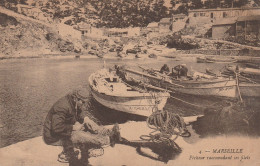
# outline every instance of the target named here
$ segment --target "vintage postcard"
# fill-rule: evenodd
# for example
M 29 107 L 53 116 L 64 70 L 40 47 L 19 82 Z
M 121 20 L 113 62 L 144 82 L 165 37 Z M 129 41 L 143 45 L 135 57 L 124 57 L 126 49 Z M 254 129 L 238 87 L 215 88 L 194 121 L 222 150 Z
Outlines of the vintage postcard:
M 4 166 L 89 166 L 165 166 L 260 166 L 260 17 L 260 1 L 254 0 L 81 0 L 1 0 L 0 6 L 0 163 Z

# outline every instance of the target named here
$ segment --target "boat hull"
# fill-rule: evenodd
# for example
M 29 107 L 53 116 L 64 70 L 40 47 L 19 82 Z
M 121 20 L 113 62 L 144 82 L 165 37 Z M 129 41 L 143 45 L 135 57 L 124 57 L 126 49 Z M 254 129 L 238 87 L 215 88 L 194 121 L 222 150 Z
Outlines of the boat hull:
M 89 85 L 93 96 L 96 101 L 108 108 L 127 113 L 145 116 L 151 116 L 152 112 L 158 110 L 162 110 L 170 96 L 169 92 L 163 92 L 145 91 L 129 85 L 121 81 L 118 77 L 106 70 L 100 70 L 95 73 L 91 74 L 89 78 Z
M 141 74 L 140 72 L 136 72 L 132 70 L 127 69 L 129 76 L 135 78 L 135 79 L 143 81 L 148 84 L 175 92 L 176 92 L 195 95 L 212 96 L 217 96 L 230 97 L 232 98 L 237 97 L 236 86 L 236 81 L 233 79 L 225 79 L 227 78 L 220 79 L 216 79 L 204 81 L 190 80 L 181 80 L 183 81 L 176 80 L 171 82 L 163 79 L 159 79 L 154 76 L 151 76 L 145 73 L 146 74 Z
M 201 57 L 197 57 L 197 63 L 206 63 L 206 58 Z
M 236 84 L 235 80 L 230 80 L 218 82 L 204 83 L 188 83 L 188 82 L 181 84 L 185 86 L 183 87 L 179 87 L 166 82 L 163 82 L 159 83 L 158 81 L 154 81 L 154 80 L 150 82 L 154 85 L 160 86 L 166 89 L 176 92 L 182 93 L 195 95 L 210 96 L 215 96 L 232 97 L 232 98 L 237 96 L 236 91 Z M 177 84 L 179 83 L 178 81 Z
M 240 84 L 239 85 L 239 86 L 242 97 L 244 96 L 249 97 L 260 97 L 260 84 L 252 84 L 242 83 Z
M 206 57 L 206 62 L 209 63 L 233 63 L 237 62 L 237 60 L 232 58 L 226 58 L 228 57 L 225 58 L 221 57 L 223 58 L 211 57 Z
M 158 107 L 159 110 L 162 110 L 166 103 L 168 98 L 170 97 L 167 93 L 163 93 L 161 94 L 165 96 L 161 96 L 159 102 L 155 97 L 149 96 L 129 97 L 122 97 L 112 96 L 104 94 L 102 94 L 96 91 L 92 88 L 91 92 L 95 100 L 97 101 L 104 106 L 115 110 L 128 113 L 133 114 L 144 116 L 150 116 L 154 110 L 155 111 Z

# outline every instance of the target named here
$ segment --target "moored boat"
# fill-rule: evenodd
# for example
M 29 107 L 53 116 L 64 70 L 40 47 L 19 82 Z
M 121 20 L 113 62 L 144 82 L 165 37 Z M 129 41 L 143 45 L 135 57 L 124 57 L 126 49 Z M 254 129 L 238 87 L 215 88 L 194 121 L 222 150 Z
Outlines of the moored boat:
M 241 94 L 242 97 L 260 97 L 260 86 L 259 82 L 260 78 L 260 70 L 258 69 L 251 68 L 247 68 L 236 66 L 226 66 L 227 71 L 224 71 L 223 74 L 235 77 L 237 74 L 237 78 L 239 83 L 239 90 Z
M 246 96 L 247 97 L 260 97 L 260 84 L 246 83 L 240 83 L 239 86 L 241 94 L 242 97 Z
M 236 72 L 247 74 L 255 75 L 260 76 L 260 69 L 251 68 L 247 67 L 236 66 L 232 65 L 234 66 L 226 66 L 227 70 L 232 71 L 232 72 L 236 70 L 238 71 Z
M 256 63 L 248 62 L 249 63 L 244 63 L 245 66 L 251 68 L 260 69 L 260 63 Z
M 140 115 L 147 116 L 151 115 L 153 111 L 157 110 L 162 110 L 170 96 L 169 92 L 147 91 L 131 86 L 124 82 L 114 73 L 110 72 L 106 69 L 102 69 L 90 75 L 89 79 L 89 83 L 93 97 L 101 104 L 111 109 L 128 113 Z
M 260 57 L 245 56 L 239 56 L 234 58 L 236 59 L 238 63 L 252 63 L 257 65 L 258 64 L 259 66 L 260 62 Z
M 197 63 L 206 63 L 206 58 L 202 57 L 197 57 L 196 60 L 197 58 Z
M 208 63 L 234 63 L 238 61 L 232 57 L 231 58 L 229 57 L 206 57 L 206 60 L 204 60 Z
M 217 77 L 210 76 L 205 74 L 199 76 L 198 74 L 195 79 L 191 80 L 187 80 L 189 79 L 184 80 L 174 79 L 173 77 L 162 74 L 159 73 L 154 70 L 153 75 L 146 71 L 142 72 L 131 69 L 124 69 L 128 74 L 129 77 L 132 77 L 136 79 L 151 85 L 169 90 L 175 93 L 182 93 L 195 95 L 210 96 L 235 97 L 237 97 L 237 93 L 236 80 L 231 78 Z

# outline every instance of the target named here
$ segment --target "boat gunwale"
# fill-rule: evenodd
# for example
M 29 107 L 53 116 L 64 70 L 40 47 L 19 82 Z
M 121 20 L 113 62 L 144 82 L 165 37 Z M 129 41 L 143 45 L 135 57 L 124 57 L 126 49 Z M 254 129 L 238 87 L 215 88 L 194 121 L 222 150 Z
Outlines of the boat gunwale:
M 148 73 L 140 74 L 144 72 L 135 71 L 127 69 L 126 70 L 126 71 L 146 77 L 161 81 L 166 82 L 170 84 L 178 83 L 182 85 L 183 87 L 183 84 L 212 84 L 216 83 L 232 81 L 236 81 L 235 79 L 227 78 L 223 77 L 218 79 L 217 78 L 213 80 L 207 79 L 209 80 L 204 80 L 200 81 L 196 80 L 174 80 L 170 79 L 170 81 L 166 80 L 164 80 L 164 78 L 159 78 L 161 77 L 154 76 Z M 166 79 L 168 77 L 169 79 L 169 76 L 165 76 Z M 185 88 L 184 86 L 183 88 Z
M 146 99 L 153 98 L 155 97 L 153 96 L 152 96 L 150 92 L 140 92 L 136 90 L 132 90 L 136 92 L 139 92 L 134 95 L 129 96 L 128 94 L 128 96 L 124 94 L 125 95 L 119 95 L 123 93 L 117 94 L 108 94 L 104 92 L 100 92 L 94 88 L 95 86 L 93 84 L 93 78 L 95 73 L 92 73 L 89 77 L 89 85 L 91 88 L 91 90 L 95 91 L 97 93 L 112 97 L 129 98 L 138 98 L 145 97 Z M 170 97 L 170 93 L 168 92 L 153 92 L 157 94 L 161 93 L 160 94 L 159 97 Z M 122 84 L 126 85 L 128 87 L 127 85 L 122 82 Z M 126 90 L 125 92 L 127 92 Z

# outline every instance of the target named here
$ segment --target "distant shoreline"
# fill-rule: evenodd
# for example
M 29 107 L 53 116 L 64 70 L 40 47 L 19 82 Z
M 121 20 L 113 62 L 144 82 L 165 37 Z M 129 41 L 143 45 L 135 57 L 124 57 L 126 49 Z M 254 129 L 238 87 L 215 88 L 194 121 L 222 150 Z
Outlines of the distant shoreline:
M 0 61 L 3 60 L 23 59 L 35 59 L 48 58 L 61 59 L 66 58 L 85 59 L 103 59 L 95 55 L 91 55 L 82 53 L 77 54 L 73 53 L 56 53 L 50 54 L 52 53 L 44 54 L 40 53 L 35 56 L 0 56 Z M 215 57 L 213 56 L 222 57 L 257 57 L 259 56 L 245 55 L 220 55 L 212 54 L 194 53 L 189 53 L 185 51 L 187 50 L 177 50 L 174 54 L 174 56 L 178 58 L 185 57 L 195 57 L 193 58 L 199 57 L 210 56 Z M 126 57 L 121 58 L 114 56 L 110 56 L 106 57 L 105 55 L 104 59 L 130 59 Z M 158 55 L 158 57 L 166 58 L 167 60 L 167 57 L 162 56 Z
M 0 55 L 0 60 L 4 60 L 19 59 L 30 59 L 51 58 L 76 58 L 76 56 L 80 56 L 80 58 L 94 59 L 98 59 L 99 57 L 91 55 L 75 55 L 77 54 L 73 55 L 74 54 L 67 55 L 63 55 L 62 53 L 60 54 L 40 54 L 37 56 L 18 56 L 14 57 L 10 56 L 11 57 L 6 56 L 2 56 L 2 58 Z

